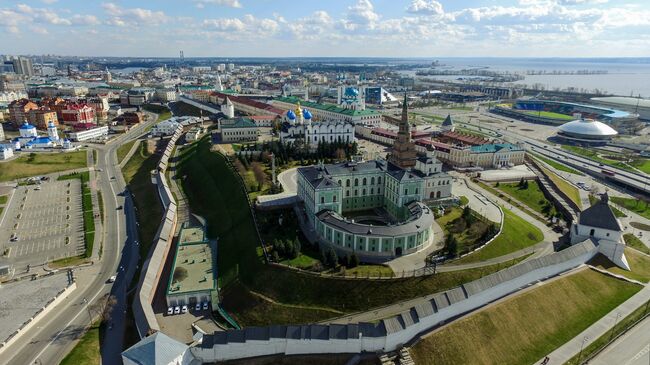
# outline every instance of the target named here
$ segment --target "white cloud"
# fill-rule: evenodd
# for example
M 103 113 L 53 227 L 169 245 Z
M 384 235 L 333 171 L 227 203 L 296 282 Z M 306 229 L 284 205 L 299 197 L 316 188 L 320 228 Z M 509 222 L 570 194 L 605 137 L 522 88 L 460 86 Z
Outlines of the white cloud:
M 442 5 L 438 1 L 434 0 L 413 0 L 410 5 L 406 10 L 411 13 L 434 14 L 443 14 L 444 12 Z
M 138 26 L 142 24 L 151 25 L 155 25 L 165 23 L 170 19 L 163 11 L 157 11 L 141 8 L 123 8 L 114 3 L 103 3 L 102 7 L 107 14 L 111 16 L 107 21 L 107 25 L 125 26 L 123 25 Z
M 50 5 L 55 3 L 59 0 L 40 0 L 44 3 Z
M 204 8 L 206 4 L 225 6 L 235 8 L 242 8 L 242 5 L 239 0 L 194 0 L 196 7 L 201 9 Z

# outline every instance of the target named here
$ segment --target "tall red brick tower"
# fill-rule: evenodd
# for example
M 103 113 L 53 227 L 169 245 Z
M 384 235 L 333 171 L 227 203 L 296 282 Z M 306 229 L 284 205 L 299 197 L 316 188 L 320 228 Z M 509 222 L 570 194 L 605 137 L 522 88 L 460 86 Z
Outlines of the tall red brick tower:
M 404 169 L 414 167 L 416 163 L 417 153 L 415 149 L 415 145 L 411 138 L 411 129 L 408 118 L 407 96 L 405 92 L 400 125 L 398 135 L 393 144 L 392 150 L 390 155 L 388 161 Z

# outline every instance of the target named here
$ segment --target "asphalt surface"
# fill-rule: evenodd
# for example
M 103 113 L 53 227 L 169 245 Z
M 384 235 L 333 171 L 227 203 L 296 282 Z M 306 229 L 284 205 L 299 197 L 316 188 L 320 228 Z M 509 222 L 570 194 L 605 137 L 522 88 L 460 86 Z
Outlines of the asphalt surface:
M 95 167 L 98 180 L 97 185 L 103 196 L 105 216 L 103 238 L 103 253 L 102 260 L 89 267 L 75 270 L 78 287 L 42 321 L 22 335 L 21 340 L 6 349 L 0 357 L 0 364 L 58 364 L 72 348 L 89 323 L 89 316 L 85 302 L 91 304 L 108 293 L 116 295 L 117 303 L 111 317 L 114 324 L 101 335 L 103 341 L 103 364 L 119 364 L 124 328 L 124 313 L 126 306 L 126 290 L 135 272 L 138 258 L 137 246 L 134 242 L 137 234 L 135 218 L 130 199 L 124 195 L 125 183 L 117 163 L 115 152 L 120 145 L 139 136 L 148 125 L 156 122 L 153 117 L 149 122 L 134 128 L 126 134 L 117 138 L 107 145 L 98 146 L 97 163 Z M 111 285 L 106 282 L 113 275 L 117 275 L 116 281 Z M 117 209 L 120 205 L 124 209 Z
M 646 365 L 650 364 L 650 316 L 641 323 L 637 325 L 617 340 L 589 362 L 591 365 L 608 365 L 612 364 L 631 365 Z

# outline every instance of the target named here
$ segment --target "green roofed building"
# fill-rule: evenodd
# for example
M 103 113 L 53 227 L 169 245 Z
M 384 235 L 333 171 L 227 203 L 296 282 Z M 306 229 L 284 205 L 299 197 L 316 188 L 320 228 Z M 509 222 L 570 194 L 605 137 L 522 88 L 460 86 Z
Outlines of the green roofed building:
M 375 110 L 348 108 L 339 106 L 334 104 L 309 102 L 294 96 L 288 97 L 280 97 L 272 100 L 271 104 L 279 109 L 283 109 L 285 113 L 296 108 L 300 105 L 301 107 L 309 109 L 312 114 L 315 121 L 327 120 L 346 121 L 356 124 L 379 126 L 381 119 L 381 114 Z
M 166 301 L 168 306 L 192 305 L 199 302 L 211 302 L 213 295 L 217 290 L 215 277 L 216 269 L 216 263 L 214 259 L 214 250 L 213 243 L 208 240 L 203 227 L 182 227 L 179 234 L 179 238 L 166 294 Z
M 219 120 L 219 130 L 221 133 L 221 143 L 246 142 L 252 142 L 257 141 L 259 134 L 259 129 L 256 123 L 252 119 L 244 117 L 237 118 L 223 118 Z

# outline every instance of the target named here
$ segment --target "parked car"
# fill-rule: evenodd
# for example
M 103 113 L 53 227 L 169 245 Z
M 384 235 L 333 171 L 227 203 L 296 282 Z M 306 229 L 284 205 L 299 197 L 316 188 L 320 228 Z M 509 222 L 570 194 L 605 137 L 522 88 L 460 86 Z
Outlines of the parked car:
M 174 309 L 174 314 L 180 314 L 181 309 L 180 306 L 176 306 Z
M 167 314 L 168 315 L 173 315 L 174 313 L 174 308 L 172 307 L 168 307 Z
M 210 303 L 206 301 L 206 302 L 203 303 L 203 309 L 206 310 L 208 309 L 209 304 Z
M 196 311 L 200 311 L 201 309 L 201 303 L 196 303 L 195 308 Z
M 188 312 L 188 308 L 187 305 L 183 305 L 181 311 L 182 313 L 186 313 Z
M 114 283 L 116 279 L 116 276 L 115 275 L 111 276 L 108 280 L 108 283 Z

